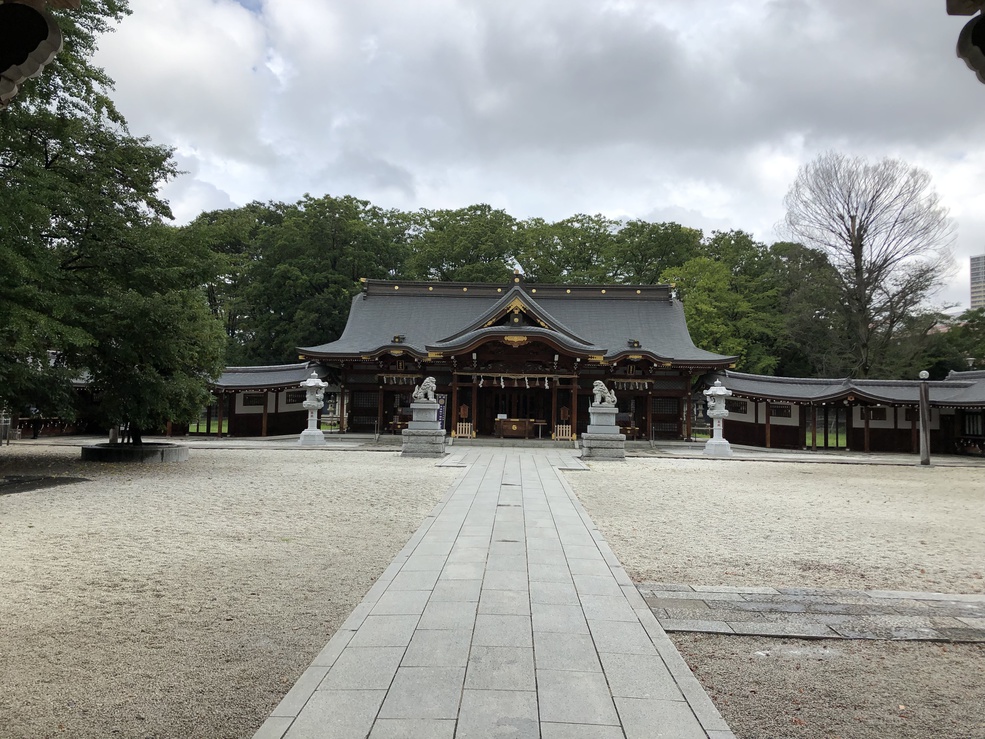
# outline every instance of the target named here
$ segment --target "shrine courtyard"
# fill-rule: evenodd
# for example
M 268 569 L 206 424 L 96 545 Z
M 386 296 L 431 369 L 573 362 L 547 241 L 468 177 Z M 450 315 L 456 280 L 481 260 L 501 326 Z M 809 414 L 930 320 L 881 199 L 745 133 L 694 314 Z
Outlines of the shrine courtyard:
M 569 451 L 455 448 L 444 462 L 400 458 L 395 451 L 307 450 L 264 444 L 193 449 L 188 463 L 147 467 L 82 464 L 76 447 L 24 441 L 0 450 L 0 704 L 5 736 L 128 736 L 195 737 L 306 736 L 315 725 L 322 735 L 397 736 L 399 731 L 438 731 L 437 736 L 487 736 L 496 725 L 508 736 L 684 736 L 868 737 L 982 736 L 985 576 L 985 469 L 975 464 L 920 468 L 908 457 L 856 459 L 793 456 L 722 461 L 665 453 L 585 466 Z M 388 692 L 342 667 L 369 654 L 392 679 Z M 364 728 L 330 727 L 336 716 L 370 716 Z M 364 708 L 318 715 L 342 697 Z M 619 590 L 637 621 L 615 615 Z M 641 664 L 662 668 L 640 677 Z M 398 621 L 415 622 L 401 637 Z M 552 526 L 565 550 L 553 547 Z M 472 515 L 489 515 L 488 528 Z

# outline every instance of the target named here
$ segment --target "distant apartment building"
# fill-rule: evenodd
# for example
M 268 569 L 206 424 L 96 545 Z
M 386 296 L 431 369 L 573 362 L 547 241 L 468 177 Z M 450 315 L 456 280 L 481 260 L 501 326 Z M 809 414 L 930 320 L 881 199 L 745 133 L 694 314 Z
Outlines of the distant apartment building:
M 981 307 L 985 307 L 985 255 L 970 257 L 970 307 L 973 309 Z

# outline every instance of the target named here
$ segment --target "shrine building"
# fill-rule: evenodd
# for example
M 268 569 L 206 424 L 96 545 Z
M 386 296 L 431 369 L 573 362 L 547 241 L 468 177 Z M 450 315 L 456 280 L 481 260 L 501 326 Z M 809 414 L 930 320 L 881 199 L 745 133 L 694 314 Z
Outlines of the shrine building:
M 323 366 L 338 388 L 338 412 L 343 429 L 356 432 L 397 433 L 409 422 L 412 390 L 427 377 L 435 377 L 444 427 L 451 435 L 572 439 L 586 431 L 593 383 L 600 379 L 617 394 L 619 414 L 616 420 L 630 439 L 685 438 L 691 436 L 692 387 L 699 376 L 734 365 L 736 358 L 697 349 L 689 335 L 681 303 L 668 285 L 549 285 L 526 283 L 520 274 L 505 284 L 364 280 L 362 292 L 354 297 L 345 330 L 337 341 L 299 349 L 300 359 Z

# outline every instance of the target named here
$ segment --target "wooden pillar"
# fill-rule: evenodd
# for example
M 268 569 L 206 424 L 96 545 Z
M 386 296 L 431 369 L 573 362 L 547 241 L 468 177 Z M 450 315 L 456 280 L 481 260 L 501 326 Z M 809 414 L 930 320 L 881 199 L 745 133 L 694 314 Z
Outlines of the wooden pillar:
M 898 406 L 893 406 L 893 451 L 898 453 L 899 449 L 898 416 Z
M 829 413 L 829 409 L 828 405 L 824 405 L 823 417 L 824 429 L 823 437 L 824 441 L 824 448 L 828 450 L 829 444 L 829 433 L 828 429 Z
M 265 390 L 263 394 L 262 423 L 261 436 L 266 437 L 268 434 L 268 407 L 269 391 Z
M 813 404 L 810 406 L 811 410 L 812 438 L 812 451 L 817 451 L 817 431 L 816 427 L 817 423 L 817 407 Z
M 919 410 L 915 408 L 911 416 L 911 453 L 919 453 L 919 444 L 918 421 Z
M 770 423 L 771 413 L 768 399 L 765 403 L 764 411 L 765 429 L 765 444 L 766 448 L 771 448 L 771 427 Z
M 759 400 L 753 400 L 754 408 L 754 424 L 755 442 L 758 446 L 759 436 Z
M 382 433 L 384 428 L 383 420 L 384 404 L 384 385 L 381 384 L 378 391 L 378 414 L 376 432 L 378 433 Z
M 452 374 L 452 395 L 450 413 L 446 413 L 446 421 L 450 416 L 450 436 L 454 437 L 457 436 L 457 425 L 459 420 L 458 411 L 458 375 Z
M 346 430 L 346 414 L 345 391 L 345 386 L 340 384 L 339 399 L 339 433 L 344 433 Z
M 653 427 L 652 410 L 653 406 L 652 399 L 652 391 L 648 391 L 646 399 L 647 406 L 646 409 L 646 419 L 648 439 L 652 441 L 654 437 L 653 432 Z
M 863 450 L 866 454 L 870 452 L 870 417 L 871 415 L 869 406 L 864 406 L 860 408 L 863 415 L 864 428 L 863 441 Z
M 218 414 L 217 427 L 217 438 L 222 438 L 222 430 L 223 418 L 225 395 L 221 393 L 219 396 L 217 416 Z
M 559 379 L 555 376 L 553 379 L 551 395 L 551 415 L 549 428 L 550 438 L 554 438 L 557 423 L 558 407 L 558 385 Z
M 692 440 L 692 376 L 690 370 L 687 375 L 687 379 L 685 405 L 685 438 L 688 442 Z
M 572 438 L 577 437 L 578 400 L 579 384 L 579 378 L 575 377 L 572 382 L 572 388 L 571 392 L 572 402 L 571 420 L 572 428 Z

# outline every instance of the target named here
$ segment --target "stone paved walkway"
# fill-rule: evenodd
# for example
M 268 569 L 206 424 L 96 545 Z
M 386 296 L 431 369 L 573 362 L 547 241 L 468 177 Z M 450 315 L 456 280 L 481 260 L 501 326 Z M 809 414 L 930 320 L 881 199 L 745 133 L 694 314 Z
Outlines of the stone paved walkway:
M 557 470 L 583 467 L 572 451 L 475 450 L 455 451 L 443 464 L 463 467 L 463 474 L 261 728 L 254 739 L 410 738 L 527 737 L 539 739 L 727 739 L 733 735 Z
M 816 638 L 919 640 L 965 642 L 985 642 L 985 595 L 829 589 L 713 586 L 692 586 L 683 584 L 643 583 L 638 588 L 665 631 L 685 631 L 730 634 Z

